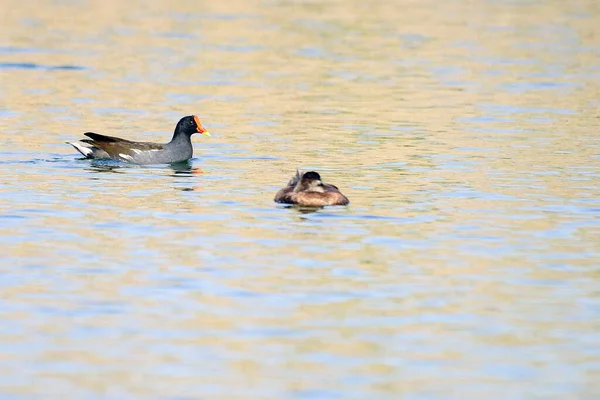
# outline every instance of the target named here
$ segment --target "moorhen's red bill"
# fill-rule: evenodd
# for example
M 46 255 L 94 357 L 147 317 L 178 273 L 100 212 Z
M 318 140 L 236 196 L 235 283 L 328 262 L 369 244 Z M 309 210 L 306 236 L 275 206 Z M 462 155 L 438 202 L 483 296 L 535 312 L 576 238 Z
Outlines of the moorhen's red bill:
M 165 144 L 146 142 L 135 142 L 115 137 L 107 136 L 91 132 L 83 133 L 91 139 L 81 139 L 86 145 L 74 142 L 68 142 L 85 157 L 89 159 L 116 159 L 122 161 L 139 164 L 160 164 L 181 162 L 190 159 L 193 155 L 193 148 L 190 136 L 197 132 L 210 137 L 209 132 L 202 126 L 199 119 L 196 115 L 183 117 L 177 124 L 171 141 Z
M 275 202 L 281 203 L 315 207 L 338 205 L 348 205 L 349 201 L 347 197 L 342 194 L 337 187 L 331 184 L 323 183 L 319 174 L 313 171 L 305 172 L 297 171 L 295 176 L 288 182 L 287 186 L 278 191 L 274 199 Z

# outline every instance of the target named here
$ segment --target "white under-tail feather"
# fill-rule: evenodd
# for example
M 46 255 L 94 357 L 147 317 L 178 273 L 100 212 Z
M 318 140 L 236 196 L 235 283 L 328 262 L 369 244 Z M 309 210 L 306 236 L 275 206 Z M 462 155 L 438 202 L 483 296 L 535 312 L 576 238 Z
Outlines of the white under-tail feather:
M 66 142 L 66 143 L 71 145 L 86 158 L 90 157 L 93 155 L 93 151 L 91 148 L 87 147 L 75 142 Z

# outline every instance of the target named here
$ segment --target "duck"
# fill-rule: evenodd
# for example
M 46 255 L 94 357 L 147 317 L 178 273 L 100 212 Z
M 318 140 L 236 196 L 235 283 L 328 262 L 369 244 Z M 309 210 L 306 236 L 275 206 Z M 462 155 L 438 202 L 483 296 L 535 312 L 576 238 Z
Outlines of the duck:
M 193 155 L 193 149 L 191 138 L 192 134 L 199 133 L 206 136 L 210 136 L 209 132 L 204 128 L 196 115 L 182 117 L 175 127 L 173 136 L 170 142 L 166 143 L 138 142 L 91 132 L 83 133 L 90 139 L 80 139 L 86 145 L 76 142 L 67 142 L 87 159 L 114 159 L 125 162 L 137 164 L 166 164 L 182 162 L 190 159 Z
M 274 201 L 278 203 L 291 204 L 295 204 L 303 206 L 316 207 L 339 205 L 349 205 L 349 199 L 344 195 L 340 191 L 336 186 L 322 182 L 320 174 L 314 171 L 305 172 L 297 170 L 295 176 L 288 182 L 287 186 L 279 190 L 275 196 Z

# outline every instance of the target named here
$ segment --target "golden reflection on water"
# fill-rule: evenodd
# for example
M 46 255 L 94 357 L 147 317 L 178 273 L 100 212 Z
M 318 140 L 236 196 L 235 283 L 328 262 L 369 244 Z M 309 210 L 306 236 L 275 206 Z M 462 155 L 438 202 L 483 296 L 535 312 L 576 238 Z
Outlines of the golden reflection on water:
M 338 1 L 129 2 L 71 1 L 34 4 L 5 0 L 0 19 L 4 39 L 0 43 L 0 179 L 0 237 L 3 249 L 2 277 L 0 396 L 19 397 L 294 398 L 595 398 L 599 393 L 597 369 L 599 221 L 598 62 L 598 3 L 591 1 L 380 2 Z M 197 113 L 214 137 L 194 138 L 196 158 L 186 167 L 118 167 L 82 161 L 64 141 L 77 139 L 86 130 L 140 140 L 167 141 L 179 117 Z M 298 168 L 315 169 L 349 196 L 352 206 L 309 213 L 274 205 L 271 198 Z

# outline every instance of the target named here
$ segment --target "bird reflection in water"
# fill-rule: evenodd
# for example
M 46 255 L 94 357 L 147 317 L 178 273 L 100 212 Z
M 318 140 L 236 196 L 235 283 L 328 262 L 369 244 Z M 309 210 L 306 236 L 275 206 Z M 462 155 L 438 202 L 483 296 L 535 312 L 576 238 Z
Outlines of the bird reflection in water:
M 92 160 L 87 170 L 94 173 L 125 173 L 132 168 L 140 169 L 165 170 L 164 165 L 158 166 L 144 166 L 128 164 L 115 160 L 104 159 L 106 160 Z M 168 176 L 175 177 L 192 177 L 206 173 L 199 167 L 194 168 L 190 159 L 182 162 L 167 164 L 167 167 L 172 171 Z M 200 189 L 199 185 L 191 187 L 176 187 L 176 189 L 183 191 L 196 191 Z M 98 178 L 90 178 L 93 179 L 100 179 Z
M 301 214 L 310 214 L 315 213 L 324 209 L 324 206 L 313 206 L 295 205 L 291 205 L 285 204 L 287 205 L 279 206 L 278 208 L 288 209 L 292 209 L 296 211 Z
M 177 177 L 192 177 L 195 175 L 199 175 L 204 174 L 204 171 L 197 167 L 193 169 L 192 164 L 189 160 L 182 162 L 169 164 L 169 167 L 175 172 L 170 176 Z M 198 191 L 200 188 L 200 186 L 194 186 L 192 187 L 177 187 L 176 189 L 183 191 Z
M 205 172 L 199 168 L 193 168 L 191 162 L 189 160 L 181 162 L 169 164 L 169 166 L 174 172 L 172 176 L 189 176 L 201 174 Z
M 125 173 L 125 171 L 121 168 L 125 165 L 117 160 L 105 159 L 107 160 L 94 160 L 89 163 L 89 167 L 85 169 L 94 173 L 101 173 L 105 172 L 110 173 Z M 89 161 L 86 159 L 80 159 L 83 160 Z
M 310 214 L 315 213 L 318 211 L 322 210 L 324 207 L 319 207 L 301 206 L 292 206 L 301 214 Z

